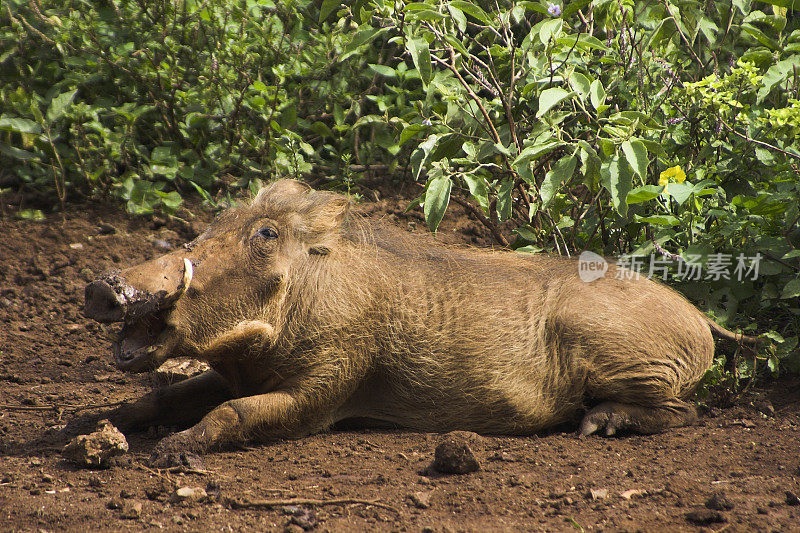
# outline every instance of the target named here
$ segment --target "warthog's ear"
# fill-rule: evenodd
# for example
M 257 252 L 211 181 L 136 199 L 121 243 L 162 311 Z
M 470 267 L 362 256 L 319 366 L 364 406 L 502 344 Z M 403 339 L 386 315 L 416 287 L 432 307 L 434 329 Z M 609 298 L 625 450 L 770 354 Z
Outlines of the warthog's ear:
M 333 249 L 340 236 L 342 223 L 350 208 L 350 200 L 341 195 L 324 191 L 315 191 L 311 193 L 312 206 L 306 213 L 304 224 L 309 246 L 309 253 L 320 255 L 325 255 Z

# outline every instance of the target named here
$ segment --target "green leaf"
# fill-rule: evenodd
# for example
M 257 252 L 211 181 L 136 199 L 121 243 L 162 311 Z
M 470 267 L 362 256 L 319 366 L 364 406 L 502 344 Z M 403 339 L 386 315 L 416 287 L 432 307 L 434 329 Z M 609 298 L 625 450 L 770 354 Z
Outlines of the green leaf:
M 449 203 L 451 189 L 452 183 L 449 177 L 441 175 L 432 179 L 428 184 L 426 190 L 424 206 L 424 212 L 426 221 L 431 231 L 435 233 L 444 215 Z
M 319 23 L 321 24 L 323 22 L 329 17 L 331 13 L 339 8 L 342 4 L 342 0 L 323 0 L 320 9 Z
M 536 114 L 536 118 L 540 118 L 542 116 L 553 107 L 574 94 L 558 87 L 554 87 L 543 90 L 539 97 L 539 106 Z
M 365 24 L 360 26 L 353 36 L 350 42 L 344 48 L 342 54 L 339 58 L 339 61 L 343 61 L 352 55 L 358 52 L 359 48 L 369 43 L 380 35 L 387 32 L 389 28 L 376 28 Z
M 37 209 L 23 209 L 16 212 L 16 217 L 23 220 L 43 221 L 45 220 L 45 216 L 41 210 Z
M 420 75 L 421 80 L 425 86 L 430 82 L 432 70 L 430 52 L 428 43 L 423 37 L 406 38 L 406 47 L 411 55 L 415 66 Z
M 374 64 L 368 64 L 368 67 L 375 72 L 380 75 L 389 78 L 394 78 L 396 75 L 396 71 L 392 68 L 384 65 Z
M 546 173 L 545 177 L 540 186 L 540 194 L 542 201 L 545 206 L 549 204 L 557 190 L 572 177 L 577 163 L 577 157 L 574 154 L 563 157 L 554 164 L 550 171 Z
M 591 81 L 583 74 L 577 71 L 573 71 L 569 78 L 569 82 L 571 89 L 577 93 L 582 100 L 590 93 Z
M 557 43 L 570 48 L 574 47 L 581 50 L 600 50 L 606 52 L 611 52 L 611 50 L 603 44 L 600 40 L 593 36 L 585 33 L 582 33 L 573 37 L 572 35 L 558 38 L 556 40 Z
M 673 197 L 678 204 L 681 205 L 690 197 L 693 191 L 693 184 L 685 182 L 683 183 L 669 183 L 666 189 L 666 193 Z
M 446 5 L 451 16 L 455 22 L 457 27 L 461 33 L 466 32 L 467 25 L 467 21 L 463 11 L 454 6 L 451 2 L 450 4 Z
M 64 114 L 67 108 L 72 102 L 79 89 L 74 89 L 74 90 L 62 93 L 52 99 L 47 111 L 46 116 L 48 123 L 52 123 L 61 118 Z
M 623 142 L 621 146 L 623 152 L 628 162 L 634 171 L 643 181 L 646 180 L 647 172 L 647 167 L 649 163 L 647 156 L 647 150 L 644 144 L 638 140 L 629 140 Z
M 35 154 L 18 148 L 13 146 L 9 146 L 3 143 L 0 143 L 0 154 L 3 154 L 9 157 L 21 160 L 29 160 L 34 158 L 37 156 Z
M 418 180 L 421 173 L 440 138 L 439 134 L 431 134 L 426 140 L 419 144 L 418 149 L 411 155 L 411 161 L 415 179 Z
M 583 182 L 593 191 L 600 177 L 600 173 L 601 161 L 595 150 L 584 141 L 579 141 L 581 148 L 579 155 L 582 163 L 580 171 L 583 176 Z
M 641 217 L 637 215 L 633 218 L 635 218 L 636 222 L 647 223 L 655 225 L 664 226 L 672 226 L 677 225 L 681 222 L 677 218 L 671 215 L 657 215 L 645 217 Z
M 534 159 L 551 152 L 565 143 L 556 139 L 549 138 L 541 143 L 536 143 L 525 148 L 519 154 L 512 163 L 512 166 L 517 169 L 527 164 Z
M 560 35 L 563 25 L 563 20 L 559 18 L 547 20 L 541 24 L 539 32 L 539 37 L 542 43 L 546 46 L 548 45 L 551 39 L 556 39 Z
M 511 195 L 514 185 L 514 179 L 508 179 L 500 183 L 497 194 L 497 214 L 500 222 L 503 222 L 511 218 L 513 211 L 513 200 Z
M 645 186 L 637 187 L 629 192 L 626 198 L 626 202 L 630 205 L 649 201 L 661 195 L 664 189 L 664 186 L 652 185 L 643 185 Z
M 762 82 L 762 86 L 759 90 L 757 96 L 757 103 L 761 103 L 769 94 L 774 87 L 788 78 L 790 73 L 800 70 L 800 55 L 793 55 L 783 60 L 778 62 L 770 67 L 764 75 Z
M 42 130 L 39 124 L 31 120 L 27 119 L 7 116 L 7 115 L 0 115 L 0 131 L 9 131 L 21 134 L 39 134 Z
M 600 80 L 595 80 L 591 83 L 590 90 L 590 99 L 593 107 L 598 111 L 600 107 L 605 101 L 606 97 L 606 93 L 604 88 Z
M 720 30 L 716 23 L 703 15 L 698 22 L 698 27 L 700 31 L 712 47 L 716 45 L 717 40 L 717 36 L 720 32 Z
M 479 176 L 476 176 L 472 174 L 464 174 L 463 178 L 469 188 L 470 194 L 478 203 L 487 215 L 489 211 L 488 188 L 485 179 Z
M 613 207 L 623 217 L 627 215 L 628 205 L 626 201 L 627 196 L 632 187 L 632 178 L 633 174 L 629 166 L 626 161 L 619 158 L 619 156 L 614 156 L 611 160 L 603 164 L 601 168 L 602 181 L 603 185 L 611 194 Z
M 795 298 L 800 296 L 800 278 L 796 278 L 789 281 L 784 287 L 780 298 L 783 299 Z
M 582 9 L 592 2 L 589 0 L 572 0 L 563 7 L 562 18 L 567 20 L 579 10 Z
M 486 25 L 491 25 L 491 19 L 481 7 L 465 0 L 451 0 L 450 5 L 460 10 Z
M 526 224 L 514 230 L 514 232 L 527 242 L 538 242 L 538 235 L 536 230 L 528 224 Z
M 166 147 L 157 147 L 152 150 L 150 161 L 151 171 L 155 174 L 164 176 L 171 180 L 175 178 L 179 166 L 177 157 L 171 153 L 170 149 Z

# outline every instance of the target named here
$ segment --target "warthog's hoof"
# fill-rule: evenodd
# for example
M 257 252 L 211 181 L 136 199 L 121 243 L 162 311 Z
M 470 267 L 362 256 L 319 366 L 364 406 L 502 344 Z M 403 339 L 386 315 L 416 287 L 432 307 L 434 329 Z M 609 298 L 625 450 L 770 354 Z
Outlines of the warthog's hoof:
M 598 405 L 586 414 L 583 419 L 580 426 L 579 432 L 581 436 L 587 436 L 604 430 L 605 436 L 611 436 L 619 432 L 629 429 L 630 425 L 630 421 L 627 413 L 620 404 L 615 404 L 609 402 Z
M 612 436 L 618 433 L 627 432 L 634 432 L 644 434 L 656 433 L 670 427 L 678 427 L 692 424 L 696 419 L 696 412 L 693 406 L 685 402 L 674 399 L 663 402 L 663 405 L 643 406 L 611 402 L 604 402 L 590 410 L 583 418 L 579 430 L 580 436 L 587 436 L 602 431 L 607 436 Z
M 150 457 L 150 461 L 151 465 L 160 468 L 182 467 L 191 469 L 200 470 L 204 469 L 202 461 L 198 455 L 207 452 L 207 447 L 197 439 L 191 430 L 186 430 L 174 434 L 164 438 L 154 447 Z

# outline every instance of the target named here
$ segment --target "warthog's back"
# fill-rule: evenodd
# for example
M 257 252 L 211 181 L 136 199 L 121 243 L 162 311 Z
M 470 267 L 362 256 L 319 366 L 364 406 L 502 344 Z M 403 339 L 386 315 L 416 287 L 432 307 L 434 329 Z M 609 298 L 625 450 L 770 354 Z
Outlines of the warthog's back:
M 374 355 L 377 372 L 345 408 L 359 408 L 372 403 L 370 415 L 425 429 L 444 430 L 466 425 L 475 431 L 502 433 L 530 432 L 570 418 L 588 395 L 597 399 L 612 397 L 643 403 L 659 402 L 662 397 L 683 397 L 697 382 L 713 357 L 713 342 L 702 315 L 681 296 L 667 287 L 645 280 L 615 281 L 615 267 L 604 277 L 588 284 L 580 280 L 576 261 L 541 255 L 529 255 L 443 246 L 425 237 L 417 237 L 379 224 L 362 226 L 351 236 L 345 264 L 357 259 L 362 265 L 342 270 L 365 275 L 358 283 L 370 286 L 372 310 L 371 322 L 359 325 L 375 333 Z M 649 386 L 636 388 L 645 377 Z

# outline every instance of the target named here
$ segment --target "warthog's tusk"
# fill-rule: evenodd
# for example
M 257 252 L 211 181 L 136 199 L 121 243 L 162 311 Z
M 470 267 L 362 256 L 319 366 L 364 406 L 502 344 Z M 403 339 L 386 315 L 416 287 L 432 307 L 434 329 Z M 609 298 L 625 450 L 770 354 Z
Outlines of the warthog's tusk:
M 183 258 L 184 266 L 184 270 L 182 279 L 177 288 L 174 292 L 166 296 L 160 303 L 160 307 L 165 308 L 174 304 L 186 291 L 189 287 L 193 278 L 193 263 L 187 258 Z

